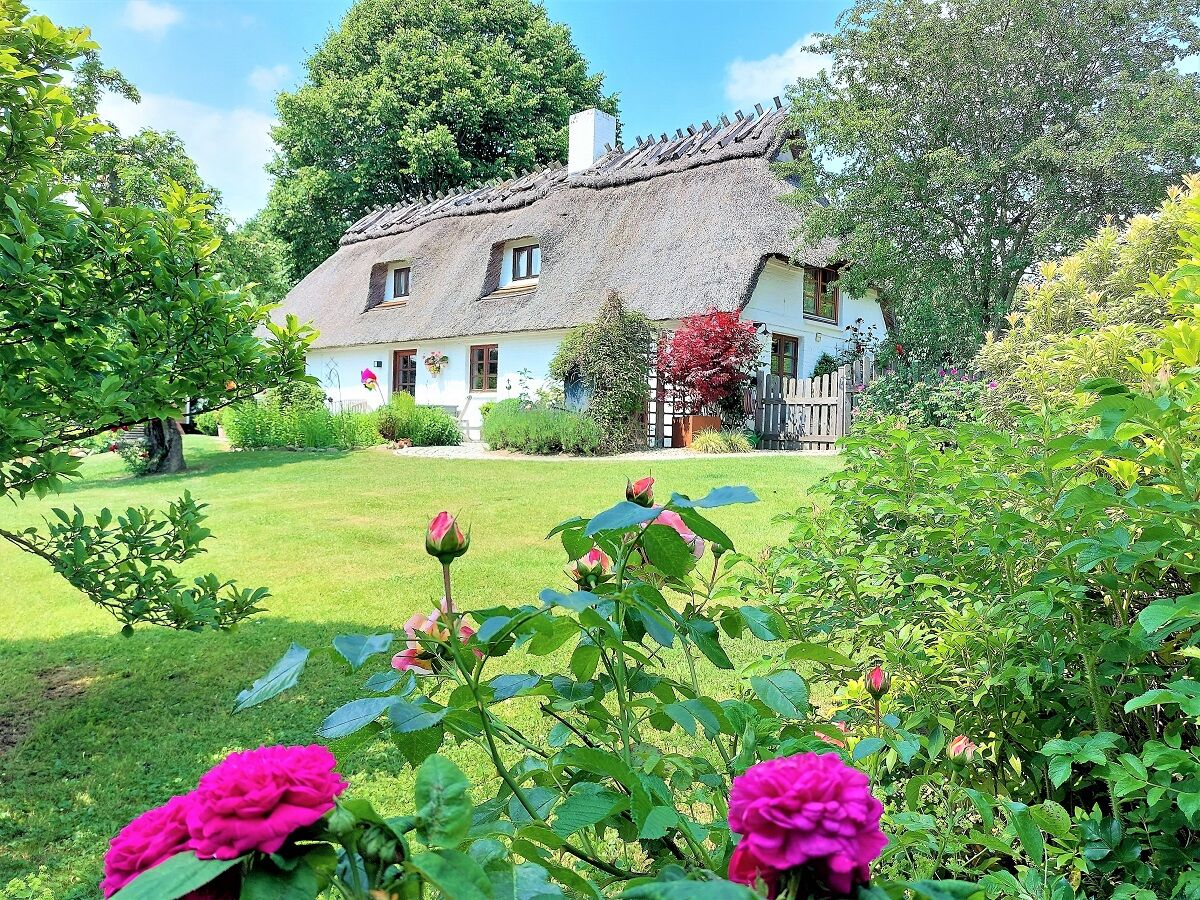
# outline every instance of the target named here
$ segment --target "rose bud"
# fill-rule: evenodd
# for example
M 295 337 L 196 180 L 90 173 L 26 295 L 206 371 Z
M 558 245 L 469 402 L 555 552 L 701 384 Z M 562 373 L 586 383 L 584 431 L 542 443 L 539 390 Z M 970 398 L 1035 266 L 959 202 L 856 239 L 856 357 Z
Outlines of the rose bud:
M 653 477 L 645 477 L 635 482 L 630 482 L 627 478 L 626 500 L 649 509 L 653 504 L 653 493 L 652 489 L 654 482 Z
M 598 548 L 593 547 L 587 554 L 569 564 L 566 569 L 566 573 L 578 586 L 591 589 L 611 576 L 612 561 L 610 557 Z
M 978 750 L 978 746 L 962 734 L 952 739 L 947 747 L 946 752 L 947 757 L 952 761 L 966 763 L 970 763 Z
M 881 699 L 890 690 L 891 676 L 885 673 L 880 666 L 876 665 L 867 676 L 865 686 L 869 695 L 877 701 Z
M 426 549 L 429 554 L 437 558 L 445 565 L 467 552 L 470 541 L 469 534 L 464 534 L 451 514 L 445 510 L 438 513 L 430 523 L 426 536 Z

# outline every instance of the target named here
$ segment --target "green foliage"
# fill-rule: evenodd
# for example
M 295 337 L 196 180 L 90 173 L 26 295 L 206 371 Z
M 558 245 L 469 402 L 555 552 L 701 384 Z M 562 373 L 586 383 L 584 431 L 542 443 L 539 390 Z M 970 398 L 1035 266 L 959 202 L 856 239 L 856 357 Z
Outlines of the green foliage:
M 830 699 L 830 712 L 854 758 L 871 761 L 889 795 L 886 821 L 899 832 L 891 860 L 909 877 L 985 874 L 980 883 L 991 897 L 1191 897 L 1200 892 L 1200 544 L 1200 275 L 1200 211 L 1190 212 L 1184 234 L 1187 259 L 1147 287 L 1172 314 L 1132 365 L 1134 388 L 1111 376 L 1086 383 L 1079 404 L 1016 411 L 1010 431 L 973 423 L 940 430 L 882 421 L 845 441 L 847 468 L 829 487 L 828 508 L 794 517 L 792 542 L 763 561 L 747 559 L 744 585 L 809 643 L 869 665 L 878 661 L 893 678 L 891 690 L 874 709 L 860 681 L 848 680 Z M 948 740 L 961 734 L 980 746 L 969 756 L 948 757 Z
M 462 442 L 462 434 L 456 421 L 441 408 L 422 406 L 415 409 L 412 417 L 410 435 L 413 445 L 418 447 L 431 446 L 456 446 Z
M 1025 288 L 1002 336 L 989 338 L 975 359 L 975 367 L 998 388 L 985 398 L 990 413 L 1003 419 L 1008 404 L 1061 406 L 1076 403 L 1076 386 L 1089 379 L 1104 376 L 1118 377 L 1133 386 L 1140 376 L 1124 362 L 1155 344 L 1168 311 L 1167 292 L 1144 288 L 1172 269 L 1178 256 L 1179 231 L 1200 214 L 1200 179 L 1189 177 L 1184 190 L 1173 190 L 1154 216 L 1137 216 L 1123 228 L 1105 226 L 1075 254 L 1041 267 L 1038 282 Z
M 753 447 L 750 441 L 744 433 L 727 431 L 704 430 L 696 433 L 693 437 L 690 449 L 696 452 L 705 453 L 745 453 L 753 451 Z
M 45 876 L 45 869 L 40 869 L 38 873 L 10 880 L 6 885 L 0 886 L 0 900 L 56 900 L 52 887 Z
M 833 356 L 824 351 L 818 358 L 814 366 L 811 378 L 818 378 L 835 372 L 840 367 L 841 363 Z
M 278 126 L 273 133 L 279 152 L 272 169 L 276 177 L 264 218 L 288 248 L 291 274 L 302 277 L 334 251 L 343 230 L 370 208 L 498 177 L 566 158 L 568 117 L 590 106 L 616 112 L 616 100 L 602 94 L 602 75 L 588 75 L 586 62 L 573 44 L 567 26 L 551 22 L 542 7 L 526 0 L 484 0 L 467 4 L 453 0 L 359 0 L 306 62 L 306 79 L 297 91 L 278 95 Z
M 875 286 L 893 320 L 920 314 L 928 327 L 974 330 L 977 339 L 1004 320 L 1021 278 L 1036 260 L 1076 247 L 1109 216 L 1120 218 L 1155 206 L 1169 186 L 1196 167 L 1200 133 L 1200 82 L 1177 71 L 1176 60 L 1199 47 L 1194 3 L 1099 0 L 1050 4 L 1035 0 L 957 0 L 934 4 L 919 0 L 857 0 L 839 19 L 837 32 L 813 40 L 808 51 L 832 56 L 832 64 L 817 77 L 802 79 L 791 92 L 795 122 L 809 149 L 793 168 L 802 185 L 795 197 L 806 209 L 804 238 L 811 246 L 836 237 L 841 258 L 854 260 L 844 277 L 844 288 L 856 293 Z M 938 356 L 924 364 L 962 361 Z
M 627 309 L 617 292 L 610 292 L 595 322 L 575 330 L 561 343 L 550 365 L 550 375 L 564 383 L 574 378 L 580 378 L 591 392 L 586 413 L 599 427 L 601 434 L 600 450 L 607 453 L 629 449 L 644 444 L 644 436 L 637 416 L 644 411 L 649 396 L 648 377 L 657 334 L 653 326 L 643 314 Z
M 411 439 L 413 421 L 416 408 L 414 397 L 403 390 L 391 394 L 387 403 L 376 412 L 377 428 L 384 441 L 394 441 Z
M 348 450 L 371 446 L 381 441 L 374 414 L 349 411 L 332 413 L 323 406 L 311 408 L 304 405 L 286 406 L 271 402 L 258 402 L 251 400 L 228 408 L 223 415 L 223 424 L 232 446 L 241 450 L 279 448 L 314 449 L 333 448 Z
M 994 388 L 974 374 L 952 367 L 914 376 L 909 369 L 890 370 L 868 386 L 855 413 L 854 427 L 859 428 L 893 416 L 911 427 L 948 428 L 960 423 L 979 421 L 983 416 L 983 400 Z
M 194 422 L 198 431 L 203 434 L 213 436 L 217 435 L 221 422 L 223 410 L 214 410 L 200 413 L 194 417 Z
M 103 127 L 77 114 L 60 82 L 77 57 L 95 49 L 82 30 L 63 30 L 8 0 L 0 8 L 0 109 L 5 110 L 5 151 L 0 160 L 0 284 L 0 371 L 0 494 L 12 500 L 59 491 L 79 470 L 72 448 L 85 439 L 131 424 L 174 416 L 188 400 L 216 407 L 303 374 L 303 355 L 310 333 L 292 318 L 284 326 L 269 323 L 268 310 L 237 289 L 230 289 L 213 274 L 210 258 L 218 243 L 207 220 L 208 204 L 178 185 L 166 184 L 158 208 L 105 206 L 84 188 L 75 203 L 67 202 L 60 165 L 66 156 L 84 151 Z M 0 532 L 0 537 L 42 556 L 99 604 L 118 612 L 129 625 L 145 615 L 180 627 L 237 621 L 203 614 L 189 624 L 184 603 L 168 618 L 152 612 L 159 599 L 124 592 L 123 583 L 143 579 L 150 585 L 173 576 L 158 569 L 173 556 L 138 536 L 139 529 L 80 528 L 69 545 L 52 522 L 46 531 Z M 242 591 L 207 575 L 199 592 L 217 591 L 231 610 L 241 609 Z M 130 538 L 118 575 L 110 571 L 122 553 L 113 543 Z M 197 507 L 185 499 L 174 508 L 186 519 Z M 119 518 L 102 511 L 97 521 L 139 517 L 132 509 Z M 242 386 L 231 393 L 224 387 L 230 380 Z M 255 336 L 260 328 L 270 336 L 265 342 Z
M 601 450 L 601 429 L 589 418 L 576 412 L 531 405 L 514 398 L 497 402 L 483 421 L 482 438 L 493 449 L 506 449 L 538 455 L 569 453 L 580 455 L 594 455 Z

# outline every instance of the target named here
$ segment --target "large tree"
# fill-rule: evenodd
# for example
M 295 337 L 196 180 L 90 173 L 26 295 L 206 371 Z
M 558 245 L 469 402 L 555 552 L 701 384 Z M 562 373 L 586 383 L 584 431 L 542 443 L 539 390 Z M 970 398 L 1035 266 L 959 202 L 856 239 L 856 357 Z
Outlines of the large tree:
M 801 80 L 793 90 L 794 120 L 807 139 L 809 151 L 795 167 L 802 186 L 795 199 L 829 201 L 811 208 L 805 228 L 807 239 L 838 238 L 843 258 L 854 262 L 843 278 L 852 289 L 872 285 L 880 291 L 891 327 L 907 318 L 919 328 L 968 327 L 975 338 L 1003 321 L 1020 280 L 1034 262 L 1073 250 L 1105 219 L 1153 208 L 1172 184 L 1196 166 L 1200 148 L 1200 82 L 1177 69 L 1177 59 L 1197 49 L 1197 0 L 859 0 L 839 17 L 837 31 L 814 40 L 811 51 L 831 56 L 831 66 L 818 77 Z
M 245 290 L 228 287 L 213 273 L 211 258 L 218 245 L 204 197 L 168 183 L 157 206 L 107 206 L 76 180 L 64 180 L 61 161 L 86 149 L 104 127 L 90 117 L 78 115 L 61 83 L 74 58 L 95 47 L 82 30 L 62 30 L 14 0 L 0 0 L 0 374 L 0 497 L 13 501 L 54 492 L 79 473 L 78 444 L 127 426 L 172 418 L 189 398 L 218 407 L 304 373 L 303 358 L 310 330 L 290 319 L 283 327 L 269 323 L 268 309 Z M 187 628 L 228 626 L 254 612 L 265 591 L 244 589 L 210 575 L 185 583 L 170 567 L 199 554 L 206 534 L 202 505 L 186 495 L 162 513 L 142 508 L 87 517 L 80 509 L 59 512 L 42 527 L 0 532 L 0 539 L 43 558 L 68 580 L 128 626 L 144 622 Z M 264 343 L 256 334 L 261 328 L 271 335 Z
M 333 251 L 343 230 L 370 208 L 419 195 L 428 195 L 566 158 L 568 116 L 593 105 L 615 112 L 615 98 L 602 94 L 602 75 L 590 73 L 566 26 L 549 21 L 543 7 L 528 0 L 359 0 L 307 62 L 307 78 L 297 91 L 278 96 L 279 125 L 273 133 L 278 149 L 266 219 L 276 234 L 288 244 L 293 275 L 301 277 Z

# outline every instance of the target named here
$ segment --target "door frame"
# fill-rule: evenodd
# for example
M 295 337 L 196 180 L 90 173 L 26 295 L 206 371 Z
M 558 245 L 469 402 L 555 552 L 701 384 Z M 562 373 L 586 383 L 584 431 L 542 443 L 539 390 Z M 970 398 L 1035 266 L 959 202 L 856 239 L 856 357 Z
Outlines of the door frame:
M 396 349 L 392 350 L 391 393 L 403 391 L 415 397 L 417 382 L 416 355 L 417 350 L 413 349 Z M 402 387 L 400 383 L 400 359 L 412 358 L 412 376 L 411 389 Z

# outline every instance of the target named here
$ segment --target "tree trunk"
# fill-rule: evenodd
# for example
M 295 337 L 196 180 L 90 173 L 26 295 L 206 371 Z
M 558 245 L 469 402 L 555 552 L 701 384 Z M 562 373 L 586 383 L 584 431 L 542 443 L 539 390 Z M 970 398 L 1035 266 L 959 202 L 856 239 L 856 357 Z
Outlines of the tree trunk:
M 147 421 L 145 426 L 147 451 L 149 456 L 145 475 L 170 474 L 184 471 L 186 467 L 183 455 L 183 433 L 179 423 L 174 419 L 154 419 Z

